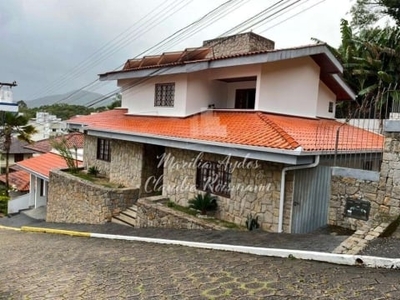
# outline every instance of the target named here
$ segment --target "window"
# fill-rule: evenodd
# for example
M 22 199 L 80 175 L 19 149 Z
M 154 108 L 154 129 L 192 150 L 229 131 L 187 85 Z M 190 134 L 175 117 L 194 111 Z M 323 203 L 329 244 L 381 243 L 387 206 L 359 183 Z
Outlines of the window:
M 174 105 L 175 89 L 175 83 L 166 83 L 162 84 L 156 84 L 155 87 L 155 93 L 154 106 L 167 107 L 173 107 Z
M 24 154 L 18 153 L 16 154 L 14 154 L 14 162 L 18 162 L 24 160 Z
M 235 101 L 235 109 L 254 109 L 255 107 L 255 101 L 256 89 L 238 89 L 236 90 Z
M 329 113 L 333 113 L 334 103 L 333 102 L 329 102 L 328 111 Z
M 220 195 L 224 197 L 230 197 L 231 170 L 229 166 L 215 162 L 211 161 L 201 161 L 197 167 L 196 186 L 197 189 L 210 192 L 214 194 Z
M 39 179 L 39 186 L 40 184 L 39 194 L 41 197 L 45 196 L 45 181 L 43 179 Z
M 110 144 L 110 140 L 98 138 L 97 149 L 97 159 L 106 161 L 110 161 L 111 157 L 110 158 L 111 151 Z

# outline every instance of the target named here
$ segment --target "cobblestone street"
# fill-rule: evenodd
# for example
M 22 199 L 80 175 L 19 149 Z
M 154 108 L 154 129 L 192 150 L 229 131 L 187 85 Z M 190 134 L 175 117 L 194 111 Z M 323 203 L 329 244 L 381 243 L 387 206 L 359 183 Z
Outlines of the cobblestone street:
M 266 299 L 346 299 L 400 299 L 400 288 L 399 271 L 370 269 L 342 266 L 298 260 L 272 258 L 225 252 L 143 243 L 72 237 L 57 235 L 0 230 L 0 268 L 0 299 Z

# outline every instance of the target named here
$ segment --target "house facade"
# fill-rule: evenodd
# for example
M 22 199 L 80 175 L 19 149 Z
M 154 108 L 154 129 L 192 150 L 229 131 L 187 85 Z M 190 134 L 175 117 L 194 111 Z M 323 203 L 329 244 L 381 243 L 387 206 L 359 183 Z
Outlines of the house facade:
M 207 41 L 200 47 L 127 61 L 123 69 L 99 75 L 101 80 L 116 80 L 122 91 L 122 108 L 93 115 L 79 117 L 69 121 L 70 127 L 85 128 L 84 159 L 85 167 L 95 166 L 114 182 L 140 189 L 140 196 L 160 194 L 182 205 L 186 205 L 189 199 L 200 193 L 209 191 L 219 197 L 219 218 L 242 225 L 249 216 L 257 216 L 262 229 L 269 231 L 298 233 L 311 231 L 327 223 L 330 172 L 328 155 L 378 153 L 382 150 L 383 136 L 335 121 L 335 109 L 337 101 L 353 101 L 355 96 L 341 78 L 342 67 L 326 46 L 321 44 L 287 49 L 275 50 L 273 42 L 253 33 L 247 33 L 226 38 Z

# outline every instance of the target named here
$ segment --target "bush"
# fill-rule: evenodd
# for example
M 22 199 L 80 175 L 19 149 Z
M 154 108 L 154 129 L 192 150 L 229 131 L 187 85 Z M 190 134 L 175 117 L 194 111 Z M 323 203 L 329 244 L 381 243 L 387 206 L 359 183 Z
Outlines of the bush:
M 189 200 L 189 207 L 200 211 L 202 213 L 201 214 L 205 215 L 207 211 L 217 210 L 217 197 L 213 196 L 209 193 L 208 192 L 205 194 L 199 194 L 195 197 L 194 198 Z
M 0 196 L 0 213 L 5 214 L 3 215 L 7 215 L 8 213 L 8 205 L 9 197 L 5 196 Z
M 97 167 L 98 166 L 92 166 L 88 168 L 88 174 L 91 175 L 95 177 L 97 177 L 100 171 Z

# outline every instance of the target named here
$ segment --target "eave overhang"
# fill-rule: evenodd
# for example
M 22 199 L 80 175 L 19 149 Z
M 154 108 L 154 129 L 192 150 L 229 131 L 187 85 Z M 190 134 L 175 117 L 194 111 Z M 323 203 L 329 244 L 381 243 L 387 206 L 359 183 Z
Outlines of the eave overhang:
M 187 73 L 209 69 L 231 67 L 272 62 L 311 56 L 317 64 L 324 68 L 327 68 L 328 73 L 343 73 L 343 68 L 340 63 L 329 50 L 326 45 L 314 45 L 300 48 L 276 50 L 263 53 L 230 57 L 217 59 L 208 59 L 203 61 L 185 62 L 176 65 L 158 66 L 150 68 L 116 71 L 100 74 L 99 77 L 100 81 L 130 79 L 149 77 Z

